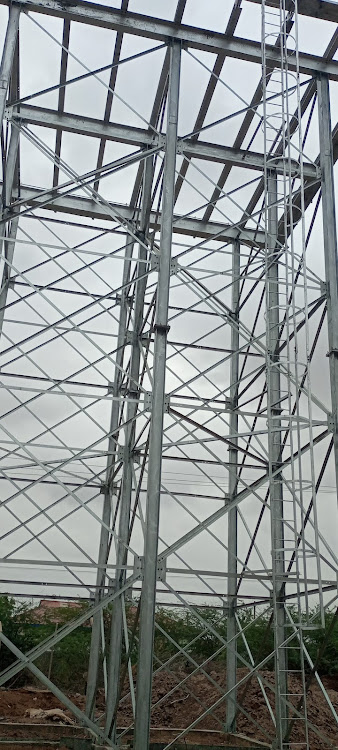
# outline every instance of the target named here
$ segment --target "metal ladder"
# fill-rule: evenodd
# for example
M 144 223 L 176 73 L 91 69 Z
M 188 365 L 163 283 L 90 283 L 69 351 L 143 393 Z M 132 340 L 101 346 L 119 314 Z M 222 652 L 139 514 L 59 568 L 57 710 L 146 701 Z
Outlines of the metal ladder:
M 262 0 L 262 63 L 265 196 L 263 208 L 265 212 L 267 298 L 267 349 L 268 425 L 273 457 L 269 457 L 270 491 L 270 503 L 277 502 L 279 510 L 272 535 L 272 561 L 276 686 L 276 749 L 283 750 L 294 748 L 309 750 L 303 635 L 303 631 L 311 627 L 307 580 L 309 558 L 316 559 L 320 592 L 319 544 L 317 536 L 313 542 L 304 534 L 306 515 L 306 499 L 308 492 L 314 493 L 313 506 L 315 513 L 315 490 L 314 467 L 311 463 L 311 478 L 305 474 L 301 451 L 301 417 L 309 436 L 310 446 L 312 439 L 311 386 L 307 353 L 300 355 L 297 340 L 297 318 L 301 305 L 297 305 L 297 295 L 303 297 L 297 286 L 297 265 L 300 254 L 295 252 L 294 227 L 302 217 L 292 197 L 296 178 L 303 191 L 302 150 L 296 147 L 294 134 L 298 132 L 298 145 L 301 144 L 301 129 L 297 37 L 297 0 L 279 0 L 279 8 L 271 8 Z M 284 598 L 286 584 L 295 594 L 296 622 L 288 626 L 289 613 Z M 279 68 L 272 68 L 268 52 L 271 45 L 280 50 Z M 278 466 L 282 461 L 283 451 L 288 451 L 291 460 L 287 472 L 278 474 Z M 307 391 L 307 406 L 308 422 L 300 413 L 305 400 L 300 395 L 305 384 Z M 283 241 L 278 240 L 278 222 L 281 216 L 285 216 Z M 296 655 L 295 669 L 289 668 L 291 654 Z M 304 272 L 304 298 L 306 303 L 306 266 Z M 269 304 L 275 292 L 276 301 L 273 310 Z M 276 446 L 279 446 L 280 457 L 276 462 Z M 320 593 L 319 604 L 323 613 L 323 601 Z M 296 113 L 290 111 L 296 99 Z M 279 142 L 281 146 L 276 156 L 275 147 Z M 295 70 L 290 71 L 290 57 Z M 271 174 L 274 181 L 271 191 Z M 305 303 L 304 313 L 307 324 Z M 271 273 L 273 265 L 277 269 Z

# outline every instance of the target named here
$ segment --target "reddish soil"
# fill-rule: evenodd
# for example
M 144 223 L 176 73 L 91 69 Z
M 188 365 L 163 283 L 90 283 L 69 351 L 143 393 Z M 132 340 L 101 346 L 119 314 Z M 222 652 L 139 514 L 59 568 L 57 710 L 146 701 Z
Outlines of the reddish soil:
M 207 671 L 214 684 L 203 674 L 190 674 L 182 669 L 172 674 L 157 674 L 154 679 L 151 741 L 163 743 L 173 740 L 184 745 L 187 741 L 191 743 L 213 745 L 233 745 L 246 746 L 245 738 L 249 738 L 251 746 L 257 741 L 270 746 L 273 733 L 273 725 L 261 690 L 256 679 L 249 683 L 245 681 L 238 691 L 243 711 L 238 715 L 237 730 L 240 736 L 235 740 L 233 735 L 224 735 L 220 722 L 224 722 L 225 712 L 224 701 L 209 715 L 203 717 L 189 736 L 179 738 L 180 731 L 202 716 L 206 708 L 210 707 L 221 697 L 225 684 L 225 672 L 218 667 Z M 58 700 L 48 691 L 31 688 L 0 689 L 0 738 L 43 738 L 50 740 L 72 736 L 86 736 L 85 730 L 77 726 L 72 727 L 48 720 L 32 719 L 26 712 L 33 708 L 49 709 L 62 707 Z M 312 750 L 321 750 L 327 746 L 338 747 L 338 729 L 329 707 L 317 685 L 313 683 L 310 687 L 307 700 L 310 744 Z M 118 714 L 118 727 L 127 729 L 132 723 L 132 711 L 130 699 L 127 695 L 121 702 Z M 338 713 L 338 678 L 324 677 L 323 682 L 334 708 Z M 291 743 L 304 742 L 303 720 L 294 721 Z M 296 695 L 291 699 L 296 706 L 301 692 L 298 678 L 291 674 L 289 678 L 289 690 Z M 266 694 L 273 708 L 273 693 L 269 685 L 273 685 L 273 674 L 266 671 L 261 674 L 265 684 Z M 84 709 L 84 696 L 75 694 L 68 696 L 79 708 Z M 103 710 L 103 695 L 99 692 L 97 708 L 99 717 Z M 126 733 L 123 744 L 131 742 L 131 733 Z M 241 680 L 246 674 L 246 670 L 238 670 L 238 676 Z M 329 741 L 328 745 L 317 733 L 319 732 Z M 184 685 L 174 689 L 181 680 L 185 680 Z M 300 743 L 297 750 L 304 750 Z M 66 715 L 72 716 L 66 709 Z M 318 731 L 311 728 L 311 723 Z

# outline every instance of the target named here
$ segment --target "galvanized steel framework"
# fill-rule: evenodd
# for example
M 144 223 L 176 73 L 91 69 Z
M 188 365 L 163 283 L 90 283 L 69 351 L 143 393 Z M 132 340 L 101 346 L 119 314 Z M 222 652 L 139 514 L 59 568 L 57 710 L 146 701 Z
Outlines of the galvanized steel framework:
M 168 21 L 130 12 L 128 0 L 117 9 L 82 1 L 24 0 L 19 4 L 0 0 L 9 10 L 1 63 L 2 178 L 0 323 L 1 327 L 1 403 L 2 590 L 46 592 L 92 597 L 90 609 L 25 656 L 0 632 L 1 640 L 18 658 L 0 677 L 1 686 L 27 666 L 97 738 L 114 747 L 128 731 L 117 727 L 122 650 L 128 652 L 130 635 L 125 598 L 139 598 L 139 652 L 136 688 L 131 665 L 127 664 L 136 750 L 149 746 L 153 670 L 175 672 L 175 658 L 161 664 L 153 650 L 156 605 L 184 605 L 219 641 L 218 653 L 226 652 L 226 688 L 221 687 L 190 654 L 190 643 L 176 651 L 219 690 L 218 701 L 205 707 L 185 684 L 196 705 L 196 719 L 168 743 L 168 748 L 211 715 L 225 732 L 235 732 L 239 714 L 272 746 L 310 748 L 313 737 L 330 747 L 330 726 L 324 734 L 308 711 L 307 692 L 313 678 L 326 699 L 335 728 L 338 717 L 306 648 L 306 631 L 323 626 L 325 609 L 337 605 L 337 558 L 332 543 L 337 521 L 336 483 L 338 475 L 338 302 L 337 243 L 333 176 L 338 134 L 330 115 L 330 93 L 338 79 L 336 30 L 323 55 L 301 52 L 299 41 L 307 17 L 328 22 L 338 22 L 338 4 L 324 0 L 229 0 L 225 34 L 185 24 L 189 0 L 178 0 L 175 16 Z M 35 665 L 37 658 L 91 617 L 92 636 L 85 714 Z M 255 605 L 258 619 L 268 612 L 274 635 L 274 681 L 264 670 L 269 658 L 254 664 L 239 613 Z M 30 64 L 28 41 L 47 37 L 61 64 L 55 81 L 42 91 L 34 86 L 34 68 L 23 95 L 21 80 Z M 96 69 L 71 44 L 80 27 L 94 46 L 109 36 L 113 61 Z M 145 76 L 155 93 L 147 117 L 118 81 L 127 66 L 142 85 Z M 271 717 L 271 731 L 262 728 L 245 706 L 245 685 L 257 679 Z M 189 76 L 181 77 L 189 61 L 198 80 L 207 81 L 199 105 L 189 100 L 195 123 L 188 133 L 179 115 L 189 96 Z M 208 601 L 228 623 L 226 641 L 194 605 Z M 260 41 L 236 36 L 236 29 L 247 12 L 261 19 Z M 106 706 L 104 721 L 95 712 L 98 668 L 103 650 Z M 97 117 L 85 115 L 80 100 L 67 94 L 80 85 L 85 98 L 97 97 Z M 288 647 L 299 650 L 298 693 L 288 677 Z M 112 604 L 109 650 L 104 645 L 103 611 Z M 24 164 L 36 164 L 38 184 L 25 185 Z M 254 87 L 248 100 L 240 78 L 251 70 Z M 228 106 L 215 117 L 212 105 L 220 91 Z M 239 640 L 246 645 L 246 659 L 236 651 Z M 115 198 L 129 189 L 128 204 Z M 50 65 L 45 47 L 39 64 Z M 102 86 L 106 103 L 99 117 Z M 86 155 L 97 152 L 95 165 Z

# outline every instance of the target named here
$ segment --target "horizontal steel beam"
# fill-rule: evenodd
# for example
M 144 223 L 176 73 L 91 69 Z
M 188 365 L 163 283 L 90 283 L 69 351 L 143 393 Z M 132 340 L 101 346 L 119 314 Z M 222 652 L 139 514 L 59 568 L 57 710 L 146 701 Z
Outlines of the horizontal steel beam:
M 142 147 L 154 146 L 165 147 L 165 134 L 157 134 L 145 129 L 113 123 L 105 123 L 101 120 L 23 104 L 18 111 L 15 107 L 6 108 L 6 118 L 18 122 L 56 129 L 127 144 Z M 217 162 L 254 170 L 264 171 L 264 155 L 260 153 L 206 142 L 180 138 L 177 142 L 177 152 L 191 158 L 195 158 Z M 320 169 L 314 165 L 305 162 L 303 169 L 305 178 L 315 179 L 320 176 Z M 282 174 L 285 168 L 285 161 L 278 155 L 273 163 L 275 170 Z M 293 164 L 295 176 L 299 173 L 300 167 L 296 160 Z
M 59 196 L 52 189 L 49 194 L 37 188 L 22 186 L 20 190 L 20 200 L 28 206 L 36 208 L 40 207 L 55 212 L 85 216 L 89 218 L 112 221 L 112 217 L 104 206 L 90 199 L 72 195 Z M 244 244 L 258 246 L 264 246 L 265 240 L 264 232 L 251 229 L 240 229 L 235 226 L 210 221 L 206 222 L 198 219 L 175 216 L 173 229 L 174 233 L 201 238 L 215 239 L 222 242 L 231 242 L 237 238 Z M 132 221 L 135 213 L 134 207 L 110 203 L 112 212 L 116 212 L 125 220 Z M 152 210 L 150 217 L 150 229 L 158 231 L 161 223 L 161 215 Z M 15 204 L 12 211 L 15 213 Z M 20 210 L 24 208 L 21 203 Z
M 313 18 L 330 21 L 334 23 L 338 23 L 338 3 L 334 0 L 298 0 L 298 12 L 302 15 L 309 16 Z M 273 7 L 279 10 L 280 6 L 280 0 L 265 0 L 265 4 L 271 7 Z M 262 0 L 249 0 L 261 5 Z
M 78 22 L 115 30 L 119 32 L 140 36 L 169 43 L 174 39 L 182 42 L 185 46 L 252 62 L 261 66 L 261 46 L 259 42 L 235 37 L 228 37 L 221 33 L 206 30 L 186 25 L 178 25 L 173 22 L 143 15 L 119 10 L 81 0 L 50 0 L 19 0 L 22 10 L 50 15 Z M 304 53 L 299 53 L 299 71 L 312 76 L 321 73 L 327 74 L 332 80 L 338 80 L 338 62 L 324 60 L 320 57 Z M 274 67 L 280 67 L 281 61 L 279 50 L 273 46 L 266 46 L 266 62 Z M 292 50 L 288 62 L 289 70 L 295 70 L 297 64 Z M 0 0 L 1 4 L 10 5 L 13 0 Z
M 19 123 L 26 124 L 32 124 L 53 129 L 60 129 L 68 132 L 72 132 L 97 138 L 103 138 L 117 142 L 143 147 L 156 146 L 161 145 L 161 137 L 155 132 L 149 130 L 131 126 L 112 123 L 106 123 L 102 120 L 72 114 L 25 104 L 20 104 L 18 109 L 16 106 L 7 106 L 5 112 L 5 118 L 10 121 L 13 120 Z M 163 145 L 165 141 L 165 136 L 163 136 Z

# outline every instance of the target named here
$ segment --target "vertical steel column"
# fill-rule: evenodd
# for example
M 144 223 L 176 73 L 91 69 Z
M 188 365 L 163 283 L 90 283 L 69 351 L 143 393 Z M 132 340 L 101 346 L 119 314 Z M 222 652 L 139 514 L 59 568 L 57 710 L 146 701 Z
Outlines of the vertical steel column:
M 0 297 L 0 335 L 2 334 L 3 322 L 5 314 L 11 269 L 13 259 L 19 216 L 15 216 L 7 226 L 6 233 L 7 237 L 0 241 L 0 256 L 3 260 L 3 265 L 1 278 Z M 14 128 L 11 134 L 9 147 L 6 161 L 5 190 L 3 198 L 5 207 L 8 207 L 11 201 L 13 189 L 18 187 L 17 161 L 19 144 L 19 130 Z
M 13 188 L 19 186 L 15 185 L 16 175 L 17 158 L 19 142 L 19 134 L 20 132 L 18 128 L 12 125 L 12 128 L 6 161 L 5 190 L 4 198 L 6 207 L 9 205 L 12 195 Z
M 235 731 L 236 706 L 237 658 L 237 645 L 235 639 L 237 630 L 236 621 L 237 559 L 237 508 L 233 507 L 228 514 L 228 585 L 227 608 L 227 639 L 228 643 L 227 650 L 226 669 L 227 691 L 232 691 L 228 694 L 226 709 L 226 724 L 228 733 Z M 238 438 L 234 437 L 238 431 L 238 415 L 237 408 L 238 404 L 239 348 L 239 331 L 238 326 L 232 325 L 231 331 L 230 391 L 231 409 L 229 425 L 232 446 L 229 450 L 229 498 L 233 499 L 237 492 Z M 239 317 L 240 275 L 240 243 L 237 239 L 233 244 L 232 263 L 232 318 L 238 325 Z
M 116 431 L 118 427 L 121 403 L 117 400 L 113 400 L 111 409 L 110 432 L 108 443 L 108 455 L 104 489 L 104 496 L 102 516 L 102 523 L 110 527 L 111 520 L 112 498 L 113 491 L 112 480 L 116 459 L 117 437 Z M 86 713 L 90 718 L 94 718 L 101 638 L 101 612 L 97 612 L 93 618 L 90 654 L 88 669 L 86 700 Z M 120 303 L 120 311 L 117 344 L 116 363 L 114 381 L 112 387 L 112 395 L 117 399 L 120 394 L 124 353 L 124 343 L 125 339 L 128 308 L 128 292 L 126 288 L 122 288 Z M 106 577 L 106 566 L 108 561 L 110 540 L 110 534 L 105 525 L 101 526 L 96 584 L 95 603 L 99 602 L 104 595 L 104 588 Z M 133 245 L 134 240 L 128 235 L 127 240 L 122 282 L 123 287 L 127 282 L 129 278 Z
M 277 172 L 268 169 L 267 174 L 267 264 L 266 277 L 267 288 L 266 309 L 267 333 L 267 355 L 268 441 L 270 478 L 269 483 L 270 501 L 271 538 L 275 651 L 276 729 L 278 750 L 282 750 L 284 736 L 287 729 L 287 709 L 286 705 L 287 687 L 287 651 L 282 645 L 285 640 L 285 611 L 283 599 L 283 578 L 285 569 L 282 472 L 271 476 L 282 462 L 281 413 L 281 391 L 279 357 L 279 268 L 277 243 L 278 221 L 277 198 Z
M 333 159 L 333 148 L 332 144 L 329 81 L 326 75 L 320 75 L 317 81 L 320 151 L 323 232 L 324 247 L 325 269 L 327 288 L 327 313 L 330 379 L 333 425 L 334 451 L 337 492 L 338 490 L 338 262 L 337 233 L 334 186 Z
M 93 617 L 92 626 L 90 652 L 88 666 L 86 697 L 86 715 L 92 720 L 94 720 L 96 695 L 98 675 L 101 640 L 101 612 L 96 612 Z M 96 577 L 96 586 L 100 588 L 95 588 L 95 605 L 99 603 L 104 595 L 104 589 L 106 578 L 106 568 L 108 556 L 109 542 L 109 531 L 102 525 L 100 537 L 97 574 Z M 111 495 L 109 491 L 105 491 L 104 498 L 102 516 L 102 523 L 110 526 L 111 518 Z
M 0 127 L 2 127 L 8 89 L 14 76 L 15 93 L 18 94 L 19 82 L 18 78 L 19 74 L 18 62 L 14 65 L 14 58 L 18 42 L 20 7 L 12 5 L 9 10 L 9 16 L 0 69 Z M 0 254 L 3 259 L 3 264 L 0 293 L 0 335 L 2 330 L 8 291 L 8 287 L 14 251 L 14 247 L 19 217 L 15 217 L 11 222 L 7 231 L 8 240 L 0 240 Z M 3 179 L 2 210 L 10 204 L 13 188 L 17 187 L 18 177 L 17 160 L 19 141 L 19 130 L 12 125 L 11 134 Z
M 152 411 L 149 456 L 144 557 L 144 576 L 141 599 L 139 655 L 137 679 L 135 731 L 134 745 L 136 750 L 148 750 L 151 706 L 154 627 L 156 592 L 160 497 L 164 407 L 167 337 L 168 329 L 168 311 L 174 196 L 180 73 L 181 48 L 179 43 L 173 42 L 171 47 L 170 72 L 167 111 L 167 125 L 165 163 L 163 183 L 163 195 L 160 249 L 160 260 L 158 280 L 155 331 L 153 386 Z
M 127 547 L 129 540 L 130 517 L 133 473 L 133 459 L 132 450 L 135 434 L 135 424 L 139 395 L 138 383 L 139 379 L 142 328 L 144 316 L 144 300 L 147 282 L 146 269 L 146 262 L 148 258 L 148 251 L 143 245 L 148 228 L 151 203 L 151 190 L 153 174 L 153 159 L 150 157 L 144 161 L 143 189 L 139 234 L 143 242 L 139 247 L 138 257 L 140 262 L 135 273 L 141 277 L 136 283 L 134 314 L 134 324 L 132 334 L 132 345 L 129 376 L 129 386 L 127 390 L 128 400 L 126 418 L 125 439 L 123 457 L 123 469 L 121 493 L 116 570 L 116 585 L 118 589 L 124 585 L 125 575 L 125 565 L 127 561 Z M 119 597 L 114 604 L 112 614 L 109 659 L 106 722 L 106 733 L 114 738 L 115 732 L 115 722 L 119 690 L 122 641 L 123 617 L 123 600 Z
M 7 95 L 8 88 L 10 81 L 14 56 L 19 28 L 20 6 L 11 5 L 9 11 L 9 16 L 7 28 L 2 57 L 0 65 L 0 125 L 2 126 Z

